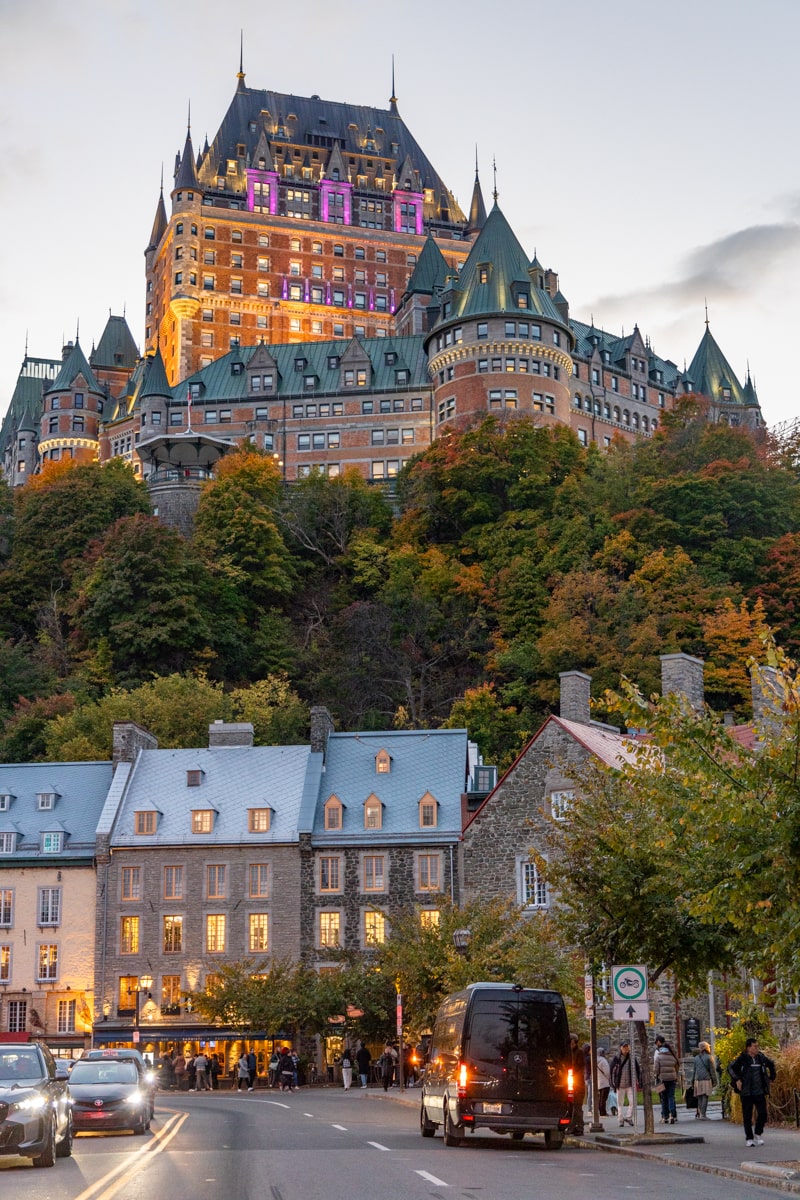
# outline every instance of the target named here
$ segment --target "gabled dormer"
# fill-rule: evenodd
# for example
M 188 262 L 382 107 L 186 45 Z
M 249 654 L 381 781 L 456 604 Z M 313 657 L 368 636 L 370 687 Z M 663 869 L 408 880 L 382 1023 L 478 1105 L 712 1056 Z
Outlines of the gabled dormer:
M 419 823 L 420 829 L 435 829 L 438 825 L 438 802 L 431 793 L 426 791 L 419 801 L 418 807 Z
M 364 828 L 372 830 L 382 829 L 383 804 L 373 792 L 364 803 Z
M 340 358 L 339 370 L 340 374 L 340 387 L 345 391 L 372 387 L 372 366 L 370 358 L 358 338 L 353 338 Z
M 186 770 L 186 787 L 200 787 L 202 784 L 205 776 L 205 772 L 202 769 L 196 768 Z
M 324 817 L 324 829 L 327 831 L 339 831 L 343 828 L 344 806 L 339 798 L 333 793 L 325 803 L 323 811 Z
M 389 774 L 391 770 L 392 756 L 383 748 L 378 751 L 375 757 L 375 769 L 377 774 Z
M 280 375 L 277 363 L 266 344 L 260 343 L 254 350 L 246 366 L 247 382 L 247 391 L 251 396 L 268 398 L 277 394 L 279 389 Z
M 191 834 L 206 835 L 213 833 L 219 813 L 215 807 L 210 806 L 203 808 L 196 808 L 191 811 Z
M 326 166 L 325 175 L 325 179 L 334 182 L 343 182 L 347 181 L 348 177 L 347 171 L 339 143 L 337 142 L 332 149 Z
M 53 789 L 49 789 L 40 791 L 36 793 L 36 805 L 37 811 L 52 811 L 56 806 L 57 802 L 60 797 L 58 792 Z
M 274 164 L 268 138 L 265 130 L 262 129 L 255 149 L 252 156 L 251 165 L 255 170 L 263 172 L 270 172 L 274 171 Z
M 13 793 L 3 790 L 0 793 L 0 813 L 4 813 L 9 812 L 13 803 L 16 799 L 16 797 Z
M 40 830 L 40 850 L 43 855 L 60 854 L 65 847 L 69 834 L 62 822 L 54 822 Z

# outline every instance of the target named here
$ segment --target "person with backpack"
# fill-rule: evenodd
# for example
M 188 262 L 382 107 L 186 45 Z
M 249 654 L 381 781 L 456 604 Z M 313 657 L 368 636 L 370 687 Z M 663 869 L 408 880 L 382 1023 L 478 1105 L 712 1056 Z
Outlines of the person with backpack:
M 742 1116 L 747 1147 L 764 1145 L 763 1133 L 767 1118 L 767 1098 L 771 1083 L 777 1077 L 774 1062 L 761 1052 L 757 1038 L 749 1037 L 744 1052 L 728 1065 L 727 1070 L 734 1087 L 741 1099 Z M 753 1110 L 756 1114 L 755 1129 L 753 1127 Z

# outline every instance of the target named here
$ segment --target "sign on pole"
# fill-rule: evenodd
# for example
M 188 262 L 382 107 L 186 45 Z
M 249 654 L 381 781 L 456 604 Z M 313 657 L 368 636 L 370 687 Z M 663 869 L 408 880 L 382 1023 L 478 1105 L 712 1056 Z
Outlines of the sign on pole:
M 612 989 L 614 1020 L 649 1020 L 648 972 L 645 964 L 616 966 L 612 968 Z

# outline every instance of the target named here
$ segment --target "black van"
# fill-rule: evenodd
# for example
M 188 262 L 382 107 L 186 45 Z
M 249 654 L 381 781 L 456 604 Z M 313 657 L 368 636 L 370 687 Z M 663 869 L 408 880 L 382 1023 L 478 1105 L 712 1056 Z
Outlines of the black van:
M 485 1128 L 520 1139 L 527 1133 L 543 1132 L 548 1149 L 560 1149 L 573 1115 L 574 1090 L 569 1048 L 568 1020 L 562 996 L 556 991 L 530 989 L 508 983 L 480 982 L 448 997 L 439 1009 L 434 1026 L 422 1088 L 420 1121 L 422 1137 L 433 1137 L 438 1126 L 442 1126 L 445 1145 L 456 1146 L 463 1142 L 465 1132 Z

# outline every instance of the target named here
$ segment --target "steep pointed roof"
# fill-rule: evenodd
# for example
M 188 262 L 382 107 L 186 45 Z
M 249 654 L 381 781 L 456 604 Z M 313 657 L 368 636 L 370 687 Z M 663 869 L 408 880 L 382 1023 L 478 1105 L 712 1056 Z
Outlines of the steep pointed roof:
M 487 214 L 480 183 L 477 162 L 476 160 L 475 178 L 468 220 L 469 232 L 479 232 L 485 224 L 487 219 Z
M 756 392 L 755 386 L 748 371 L 747 377 L 743 391 L 744 403 L 748 406 L 754 406 L 760 408 L 760 404 Z
M 155 353 L 148 357 L 144 381 L 139 394 L 140 400 L 150 396 L 170 398 L 173 393 L 168 381 L 164 364 L 160 351 L 160 347 L 157 347 Z
M 429 233 L 418 259 L 406 288 L 405 295 L 418 294 L 433 295 L 437 289 L 443 286 L 447 277 L 452 272 L 433 236 Z
M 723 389 L 728 389 L 731 395 L 725 398 L 725 402 L 742 405 L 746 404 L 743 390 L 733 370 L 710 332 L 707 323 L 704 335 L 686 374 L 691 379 L 695 391 L 716 401 L 723 401 Z
M 518 316 L 520 311 L 516 296 L 519 287 L 530 292 L 531 311 L 563 325 L 563 319 L 548 293 L 537 286 L 532 278 L 528 257 L 496 202 L 460 271 L 458 293 L 453 296 L 451 317 L 463 317 L 515 311 Z
M 188 128 L 184 148 L 176 174 L 174 190 L 197 188 L 199 185 L 190 131 Z
M 158 246 L 167 227 L 167 217 L 163 194 L 163 185 L 160 192 L 150 238 L 147 249 L 154 249 Z
M 139 359 L 139 353 L 125 316 L 110 315 L 97 346 L 90 355 L 90 362 L 93 367 L 114 367 L 132 370 Z
M 83 352 L 78 337 L 71 347 L 63 362 L 57 377 L 47 389 L 47 393 L 68 390 L 78 376 L 82 376 L 85 380 L 89 390 L 94 391 L 102 395 L 102 390 Z

